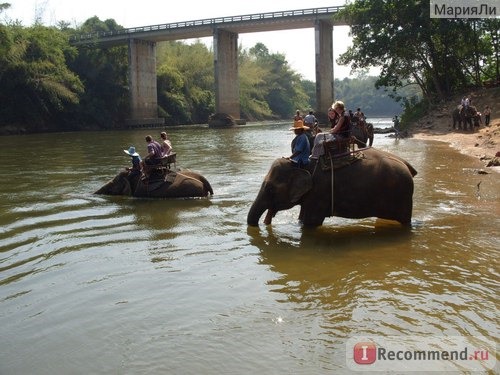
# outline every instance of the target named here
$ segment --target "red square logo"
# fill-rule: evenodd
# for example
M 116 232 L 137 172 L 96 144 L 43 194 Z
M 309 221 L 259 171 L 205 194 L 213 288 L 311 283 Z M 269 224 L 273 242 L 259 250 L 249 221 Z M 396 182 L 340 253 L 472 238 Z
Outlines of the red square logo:
M 355 363 L 360 364 L 373 364 L 376 360 L 376 345 L 372 342 L 359 342 L 354 347 L 354 358 Z

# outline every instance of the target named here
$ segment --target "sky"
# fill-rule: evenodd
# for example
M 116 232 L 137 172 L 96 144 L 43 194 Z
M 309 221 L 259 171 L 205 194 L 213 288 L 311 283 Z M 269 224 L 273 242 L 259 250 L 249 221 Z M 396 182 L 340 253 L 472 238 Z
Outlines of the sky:
M 100 20 L 113 19 L 120 25 L 126 28 L 227 16 L 232 16 L 266 12 L 325 7 L 345 4 L 345 0 L 262 0 L 240 1 L 218 0 L 184 0 L 178 1 L 154 0 L 2 0 L 12 6 L 1 14 L 2 20 L 21 21 L 24 26 L 31 26 L 37 18 L 45 25 L 52 26 L 61 21 L 69 22 L 72 27 L 78 26 L 90 17 L 97 16 Z M 293 30 L 239 34 L 239 43 L 244 49 L 249 49 L 259 42 L 265 44 L 271 53 L 283 53 L 292 68 L 305 78 L 314 81 L 315 73 L 314 28 Z M 333 32 L 334 60 L 350 46 L 349 26 L 335 26 Z M 337 65 L 334 61 L 334 77 L 340 79 L 351 76 L 349 67 Z M 212 45 L 212 38 L 203 38 L 203 42 L 210 46 Z

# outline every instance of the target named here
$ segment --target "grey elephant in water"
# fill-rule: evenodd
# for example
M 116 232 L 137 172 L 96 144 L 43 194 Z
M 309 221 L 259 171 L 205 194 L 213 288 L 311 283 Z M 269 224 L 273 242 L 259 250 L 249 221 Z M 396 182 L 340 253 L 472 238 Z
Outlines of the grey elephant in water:
M 121 195 L 139 197 L 166 198 L 176 198 L 205 197 L 209 195 L 213 195 L 213 190 L 210 184 L 206 178 L 198 173 L 186 169 L 179 171 L 169 171 L 166 173 L 153 173 L 147 178 L 143 178 L 140 172 L 126 170 L 119 173 L 111 180 L 95 192 L 95 194 L 114 195 Z
M 312 161 L 307 169 L 297 168 L 290 160 L 283 158 L 275 160 L 262 184 L 259 192 L 248 213 L 247 222 L 249 226 L 257 226 L 260 218 L 267 209 L 264 224 L 269 225 L 278 211 L 289 209 L 297 205 L 301 206 L 299 219 L 303 225 L 313 227 L 322 225 L 325 217 L 334 216 L 353 218 L 375 217 L 397 221 L 407 226 L 411 223 L 414 184 L 413 177 L 418 173 L 408 162 L 394 155 L 372 148 L 358 152 L 357 160 L 333 171 L 319 166 L 320 161 Z M 333 157 L 332 164 L 341 163 Z

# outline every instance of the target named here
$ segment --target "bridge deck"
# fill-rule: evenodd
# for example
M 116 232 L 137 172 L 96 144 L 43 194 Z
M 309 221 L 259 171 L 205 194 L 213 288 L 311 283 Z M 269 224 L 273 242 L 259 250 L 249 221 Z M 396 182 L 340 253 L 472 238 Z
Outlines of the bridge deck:
M 214 35 L 214 30 L 218 28 L 235 33 L 245 33 L 311 28 L 320 20 L 329 21 L 334 25 L 346 25 L 345 21 L 332 19 L 334 15 L 345 6 L 333 6 L 331 7 L 315 8 L 261 13 L 244 15 L 195 20 L 123 29 L 111 32 L 103 32 L 75 35 L 69 39 L 72 44 L 98 43 L 102 45 L 117 45 L 126 43 L 130 39 L 138 39 L 152 41 L 163 41 L 210 37 Z

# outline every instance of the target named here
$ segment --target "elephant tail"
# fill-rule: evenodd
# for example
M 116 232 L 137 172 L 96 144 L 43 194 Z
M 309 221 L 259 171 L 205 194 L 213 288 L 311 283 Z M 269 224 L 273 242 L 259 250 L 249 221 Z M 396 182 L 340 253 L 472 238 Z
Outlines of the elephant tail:
M 213 190 L 210 184 L 206 178 L 202 176 L 201 177 L 200 179 L 207 193 L 209 193 L 211 195 L 213 195 Z
M 405 162 L 406 165 L 410 171 L 410 172 L 413 178 L 414 177 L 417 175 L 417 172 L 415 168 L 413 168 L 413 166 L 407 162 Z
M 183 174 L 182 172 L 178 172 L 178 173 L 186 178 L 197 180 L 203 184 L 204 192 L 205 194 L 203 195 L 207 196 L 208 194 L 213 195 L 213 190 L 209 182 L 205 177 L 201 175 L 197 175 L 196 177 L 188 175 L 189 174 Z
M 207 194 L 213 195 L 213 190 L 209 182 L 204 176 L 200 175 L 197 178 L 199 181 L 203 183 L 204 189 L 207 195 L 209 195 Z

